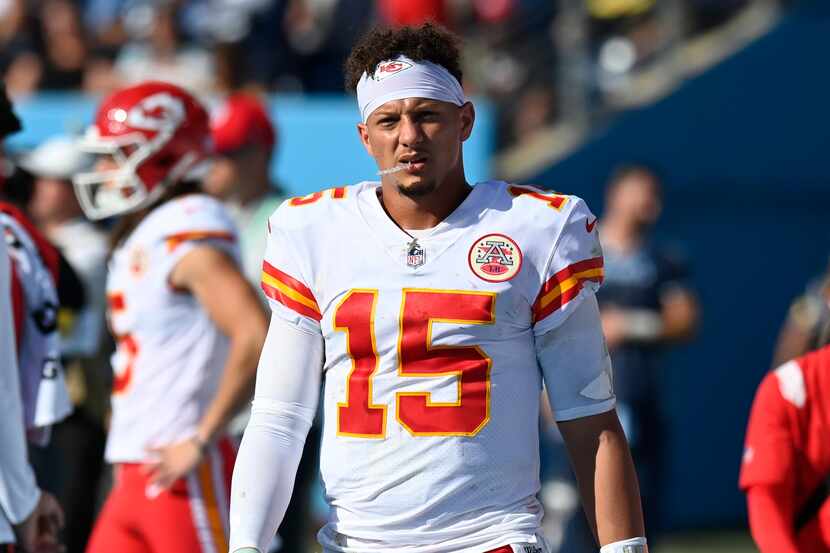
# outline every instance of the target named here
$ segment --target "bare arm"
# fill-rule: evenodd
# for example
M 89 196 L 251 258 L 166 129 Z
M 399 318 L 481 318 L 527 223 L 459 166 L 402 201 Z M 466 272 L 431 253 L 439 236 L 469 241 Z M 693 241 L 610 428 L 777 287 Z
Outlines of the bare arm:
M 558 423 L 576 475 L 585 512 L 599 543 L 603 545 L 645 535 L 637 478 L 628 445 L 615 410 L 605 413 Z
M 660 310 L 623 308 L 611 306 L 602 309 L 602 325 L 610 349 L 624 343 L 676 343 L 690 340 L 694 335 L 699 321 L 700 313 L 698 301 L 691 291 L 678 287 L 666 292 L 660 297 Z
M 660 337 L 661 341 L 678 342 L 687 341 L 693 337 L 699 320 L 699 307 L 696 297 L 688 290 L 684 288 L 676 288 L 663 294 L 661 298 L 661 314 L 663 322 L 663 329 Z
M 217 393 L 199 424 L 198 438 L 204 442 L 212 440 L 239 409 L 252 397 L 258 359 L 264 342 L 268 322 L 260 302 L 253 289 L 230 258 L 218 249 L 207 246 L 195 249 L 181 260 L 170 275 L 171 282 L 174 286 L 189 290 L 199 302 L 217 326 L 230 340 L 230 349 Z
M 205 246 L 194 249 L 182 258 L 170 274 L 171 285 L 190 292 L 199 302 L 217 326 L 230 340 L 230 348 L 217 392 L 199 423 L 195 439 L 159 449 L 162 462 L 156 467 L 152 482 L 165 487 L 194 468 L 201 455 L 201 448 L 216 437 L 235 413 L 252 397 L 257 363 L 264 340 L 267 326 L 266 316 L 254 291 L 228 256 L 216 248 Z

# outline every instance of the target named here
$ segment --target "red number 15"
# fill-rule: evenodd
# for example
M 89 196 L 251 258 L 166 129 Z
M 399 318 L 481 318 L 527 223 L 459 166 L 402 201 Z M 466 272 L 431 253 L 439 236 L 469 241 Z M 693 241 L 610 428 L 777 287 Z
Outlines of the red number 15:
M 430 392 L 396 392 L 396 416 L 399 423 L 415 436 L 474 436 L 488 423 L 490 414 L 490 379 L 491 359 L 477 346 L 432 346 L 432 328 L 434 323 L 477 324 L 492 324 L 494 320 L 495 297 L 494 293 L 416 289 L 404 289 L 400 316 L 398 342 L 398 375 L 402 377 L 423 377 L 456 376 L 458 390 L 456 401 L 447 403 L 433 402 Z M 378 290 L 351 290 L 336 308 L 334 319 L 335 330 L 346 332 L 348 354 L 352 360 L 352 369 L 348 377 L 345 403 L 338 404 L 338 435 L 372 438 L 383 438 L 386 434 L 386 405 L 372 404 L 372 380 L 379 364 L 374 328 Z

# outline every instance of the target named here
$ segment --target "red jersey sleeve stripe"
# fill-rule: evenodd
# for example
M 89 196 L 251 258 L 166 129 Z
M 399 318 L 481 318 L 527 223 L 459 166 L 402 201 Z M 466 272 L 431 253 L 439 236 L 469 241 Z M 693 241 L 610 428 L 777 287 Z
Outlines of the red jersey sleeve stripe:
M 261 285 L 263 290 L 267 297 L 281 303 L 299 314 L 313 319 L 319 322 L 323 318 L 318 310 L 293 299 L 280 291 L 280 289 L 270 285 L 263 281 Z
M 297 280 L 269 264 L 268 262 L 263 262 L 263 268 L 261 286 L 267 297 L 279 302 L 298 313 L 318 321 L 322 318 L 319 307 L 310 289 Z
M 211 239 L 235 242 L 235 237 L 232 233 L 224 231 L 188 231 L 167 236 L 165 241 L 167 245 L 168 251 L 173 251 L 180 245 L 185 242 L 189 241 L 206 240 Z
M 586 281 L 601 283 L 603 279 L 603 260 L 601 256 L 572 264 L 553 275 L 543 286 L 538 295 L 533 307 L 534 323 L 542 320 L 562 307 L 578 295 Z
M 263 273 L 268 275 L 279 281 L 312 301 L 316 302 L 316 301 L 312 292 L 306 285 L 270 264 L 269 262 L 263 260 Z

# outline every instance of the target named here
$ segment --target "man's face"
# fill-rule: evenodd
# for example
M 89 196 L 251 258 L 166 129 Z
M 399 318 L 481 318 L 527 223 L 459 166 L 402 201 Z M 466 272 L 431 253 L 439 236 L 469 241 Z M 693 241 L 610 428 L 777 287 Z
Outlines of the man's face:
M 269 151 L 264 148 L 249 146 L 237 150 L 216 155 L 212 161 L 210 171 L 203 181 L 203 188 L 205 192 L 221 200 L 226 201 L 231 199 L 247 185 L 259 178 L 261 174 L 267 174 L 270 161 Z
M 400 164 L 407 165 L 407 169 L 385 176 L 383 180 L 392 179 L 401 193 L 411 197 L 425 196 L 435 191 L 451 172 L 461 166 L 461 145 L 471 134 L 475 116 L 472 104 L 468 103 L 460 107 L 447 102 L 418 98 L 409 98 L 387 102 L 373 112 L 365 123 L 358 124 L 358 129 L 362 142 L 381 170 L 392 168 Z
M 69 181 L 52 178 L 40 177 L 35 180 L 34 193 L 29 203 L 29 211 L 39 224 L 63 221 L 65 219 L 81 215 L 82 213 L 71 184 Z
M 626 218 L 635 222 L 640 226 L 647 227 L 657 222 L 662 209 L 662 203 L 657 189 L 658 185 L 652 176 L 647 174 L 637 172 L 627 176 L 615 186 L 610 198 L 610 208 Z
M 237 187 L 239 180 L 239 166 L 235 159 L 231 156 L 217 156 L 212 161 L 210 170 L 203 182 L 203 189 L 209 194 L 223 201 L 229 199 Z

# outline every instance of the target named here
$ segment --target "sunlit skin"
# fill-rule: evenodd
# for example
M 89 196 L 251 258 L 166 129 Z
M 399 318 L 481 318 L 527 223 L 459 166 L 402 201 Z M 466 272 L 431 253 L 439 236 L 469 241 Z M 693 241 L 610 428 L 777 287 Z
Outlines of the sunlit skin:
M 449 215 L 464 199 L 471 189 L 464 175 L 462 144 L 471 135 L 475 118 L 474 106 L 468 102 L 460 107 L 447 102 L 420 98 L 409 98 L 387 102 L 374 111 L 366 122 L 357 124 L 359 136 L 368 153 L 374 158 L 379 169 L 388 169 L 412 161 L 412 167 L 381 177 L 382 203 L 389 216 L 403 229 L 423 229 L 432 228 Z
M 611 223 L 622 225 L 631 235 L 638 235 L 656 223 L 662 211 L 662 203 L 660 197 L 658 185 L 653 176 L 645 172 L 633 172 L 617 183 L 608 191 L 606 203 L 606 215 L 603 224 L 606 228 Z
M 46 177 L 36 178 L 33 196 L 28 205 L 29 212 L 41 228 L 45 229 L 48 235 L 57 226 L 65 222 L 83 215 L 82 211 L 70 183 L 64 180 Z
M 269 171 L 271 156 L 270 149 L 254 146 L 250 146 L 237 151 L 215 156 L 212 163 L 210 172 L 203 182 L 203 188 L 207 193 L 225 201 L 232 201 L 245 205 L 267 194 L 273 189 L 270 178 Z
M 97 172 L 105 172 L 116 171 L 120 169 L 119 165 L 111 155 L 99 155 L 94 165 L 94 170 Z M 103 183 L 104 188 L 111 188 L 117 186 L 116 182 L 111 179 Z

